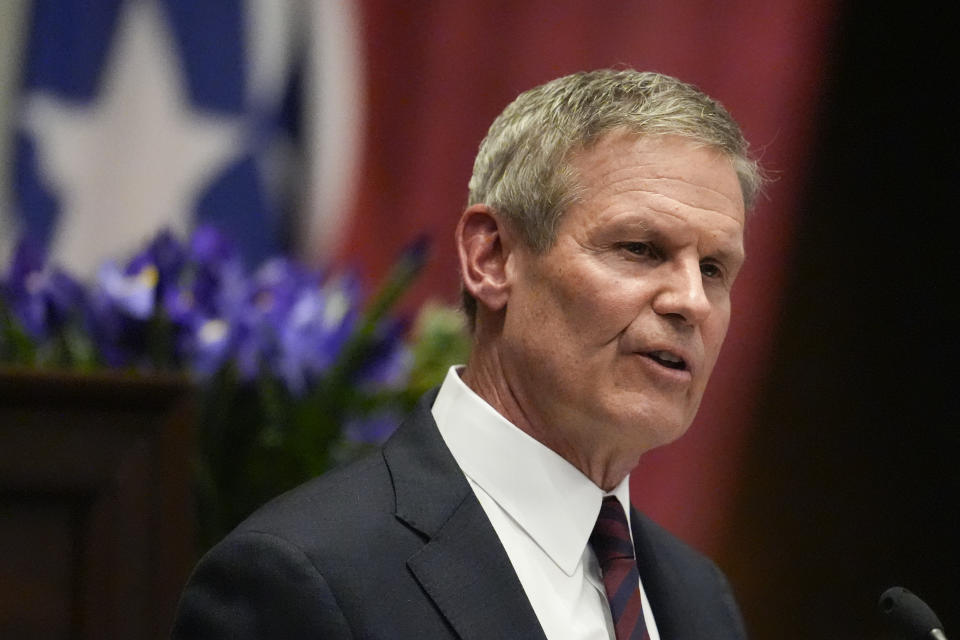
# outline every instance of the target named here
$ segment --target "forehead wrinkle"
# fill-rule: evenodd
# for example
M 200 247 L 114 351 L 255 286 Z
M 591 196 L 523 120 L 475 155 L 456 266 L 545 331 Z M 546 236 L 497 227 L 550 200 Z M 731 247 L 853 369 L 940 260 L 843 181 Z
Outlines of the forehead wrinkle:
M 732 163 L 727 159 L 725 163 L 729 166 L 732 178 L 731 185 L 733 197 L 728 193 L 712 188 L 697 180 L 698 171 L 691 180 L 674 173 L 686 171 L 688 167 L 682 162 L 677 166 L 678 158 L 661 158 L 657 149 L 640 151 L 639 157 L 631 156 L 629 152 L 605 157 L 601 154 L 599 163 L 595 148 L 593 152 L 574 154 L 567 166 L 573 170 L 581 201 L 589 197 L 590 192 L 601 193 L 608 189 L 615 190 L 618 183 L 635 180 L 644 183 L 648 182 L 669 184 L 675 182 L 691 187 L 700 192 L 714 195 L 738 209 L 744 209 L 742 188 Z M 713 160 L 697 163 L 700 168 L 706 167 Z M 639 176 L 635 175 L 637 169 L 649 172 Z M 723 155 L 715 157 L 717 161 L 724 162 Z M 618 177 L 623 173 L 629 174 L 625 180 Z M 608 144 L 616 142 L 614 138 Z
M 631 193 L 641 194 L 645 196 L 642 206 L 622 202 L 612 203 L 603 209 L 613 212 L 610 219 L 626 215 L 639 216 L 634 220 L 618 224 L 640 224 L 649 229 L 650 223 L 643 216 L 643 212 L 647 211 L 660 215 L 667 215 L 685 224 L 690 224 L 692 220 L 686 219 L 685 214 L 696 213 L 711 215 L 719 215 L 737 224 L 738 228 L 741 232 L 745 224 L 744 218 L 735 214 L 716 209 L 698 206 L 662 193 L 645 189 L 630 189 Z M 577 203 L 583 207 L 589 202 L 590 198 L 586 198 Z M 673 207 L 664 202 L 675 203 Z M 718 228 L 715 230 L 723 232 L 726 230 Z M 619 192 L 623 194 L 628 192 Z
M 657 191 L 639 190 L 635 191 L 644 193 L 650 196 L 652 201 L 646 204 L 646 208 L 657 213 L 671 216 L 689 224 L 690 221 L 683 218 L 683 211 L 678 211 L 676 207 L 666 208 L 656 205 L 661 201 L 667 201 L 676 203 L 687 212 L 701 212 L 705 214 L 720 215 L 736 223 L 741 228 L 745 225 L 742 218 L 735 214 L 712 208 L 698 206 L 662 193 Z
M 738 208 L 742 200 L 739 190 L 736 192 L 738 197 L 732 200 L 728 194 L 698 182 L 690 181 L 678 176 L 657 176 L 655 177 L 640 178 L 640 182 L 662 182 L 668 184 L 675 182 L 686 184 L 694 188 L 699 192 L 703 192 L 715 195 Z M 642 191 L 651 192 L 647 188 Z
M 647 194 L 654 197 L 666 197 L 691 208 L 706 211 L 715 211 L 722 214 L 721 209 L 714 209 L 709 202 L 702 206 L 680 199 L 667 192 L 679 190 L 674 188 L 660 189 L 647 185 L 661 184 L 666 185 L 678 184 L 691 189 L 697 194 L 703 194 L 703 199 L 708 200 L 712 196 L 731 206 L 738 211 L 743 209 L 742 198 L 738 185 L 735 198 L 720 190 L 712 188 L 698 181 L 686 179 L 680 176 L 659 175 L 655 176 L 634 176 L 634 169 L 640 166 L 658 166 L 654 164 L 646 165 L 627 165 L 608 172 L 601 172 L 598 176 L 581 173 L 580 196 L 577 201 L 584 203 L 592 198 L 600 198 L 606 195 L 625 195 L 632 192 Z M 620 173 L 628 173 L 626 178 L 617 178 Z M 723 214 L 735 219 L 735 215 Z

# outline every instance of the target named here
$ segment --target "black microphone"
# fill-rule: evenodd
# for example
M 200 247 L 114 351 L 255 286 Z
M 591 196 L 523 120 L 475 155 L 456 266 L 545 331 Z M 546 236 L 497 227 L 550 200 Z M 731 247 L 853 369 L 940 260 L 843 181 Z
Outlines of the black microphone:
M 908 640 L 947 640 L 942 629 L 942 624 L 929 606 L 913 593 L 902 587 L 891 587 L 882 594 L 879 601 L 879 609 L 884 613 L 899 632 Z

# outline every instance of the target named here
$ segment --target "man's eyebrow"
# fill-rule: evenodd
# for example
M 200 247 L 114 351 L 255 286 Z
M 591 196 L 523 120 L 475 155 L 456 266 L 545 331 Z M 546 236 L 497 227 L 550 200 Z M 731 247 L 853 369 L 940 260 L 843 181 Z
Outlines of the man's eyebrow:
M 717 259 L 724 263 L 735 262 L 741 262 L 745 260 L 746 256 L 745 250 L 740 247 L 735 249 L 719 248 L 706 254 L 704 257 Z
M 611 227 L 615 231 L 640 229 L 645 232 L 659 233 L 655 223 L 651 223 L 651 219 L 646 216 L 639 214 L 626 219 L 617 220 Z

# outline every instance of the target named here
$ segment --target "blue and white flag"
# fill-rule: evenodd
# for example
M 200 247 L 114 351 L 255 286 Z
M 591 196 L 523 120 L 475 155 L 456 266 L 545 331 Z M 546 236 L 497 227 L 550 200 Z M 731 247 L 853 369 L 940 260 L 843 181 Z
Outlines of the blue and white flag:
M 34 0 L 24 60 L 22 100 L 15 143 L 14 213 L 19 229 L 47 247 L 52 260 L 81 275 L 91 275 L 103 259 L 126 255 L 163 226 L 184 232 L 198 222 L 213 223 L 233 236 L 251 265 L 289 244 L 290 237 L 317 234 L 315 223 L 294 220 L 300 213 L 331 215 L 318 210 L 317 194 L 323 157 L 316 108 L 346 112 L 356 128 L 362 113 L 355 93 L 347 106 L 317 88 L 323 62 L 317 59 L 316 26 L 332 23 L 331 3 L 264 0 Z M 356 151 L 346 153 L 346 165 L 355 161 Z M 356 135 L 345 143 L 358 147 Z M 335 131 L 351 130 L 340 122 Z

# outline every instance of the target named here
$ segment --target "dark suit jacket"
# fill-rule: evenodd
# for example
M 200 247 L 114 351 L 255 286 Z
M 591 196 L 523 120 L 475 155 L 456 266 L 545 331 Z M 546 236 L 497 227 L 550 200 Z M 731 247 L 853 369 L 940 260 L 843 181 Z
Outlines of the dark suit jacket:
M 232 532 L 200 561 L 183 594 L 173 632 L 175 638 L 270 638 L 379 639 L 385 638 L 540 639 L 544 635 L 503 547 L 469 485 L 440 436 L 429 410 L 435 394 L 429 394 L 377 455 L 314 480 L 270 502 Z M 745 637 L 740 615 L 724 577 L 713 564 L 634 509 L 632 519 L 639 569 L 663 640 L 731 640 Z

